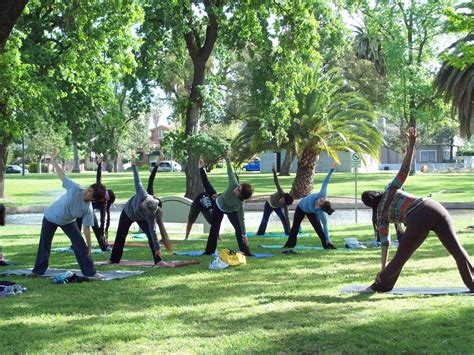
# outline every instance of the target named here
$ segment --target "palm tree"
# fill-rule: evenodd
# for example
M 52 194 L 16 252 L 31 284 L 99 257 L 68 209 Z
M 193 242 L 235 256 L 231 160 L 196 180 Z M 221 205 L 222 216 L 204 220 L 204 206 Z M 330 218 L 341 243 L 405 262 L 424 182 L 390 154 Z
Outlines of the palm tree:
M 293 195 L 297 198 L 308 195 L 312 190 L 315 162 L 316 157 L 322 152 L 327 152 L 339 163 L 337 151 L 351 151 L 369 154 L 376 157 L 382 144 L 382 136 L 376 126 L 376 117 L 370 103 L 357 92 L 350 91 L 344 77 L 336 70 L 326 71 L 322 68 L 317 67 L 306 77 L 307 85 L 311 88 L 309 92 L 300 92 L 297 96 L 299 112 L 294 115 L 291 130 L 297 144 L 298 164 L 297 171 L 292 188 Z
M 384 55 L 382 50 L 381 43 L 381 38 L 378 36 L 373 36 L 368 30 L 366 26 L 363 27 L 355 26 L 355 37 L 353 42 L 353 46 L 355 54 L 358 59 L 364 59 L 369 61 L 373 63 L 378 74 L 384 77 L 387 75 L 386 69 L 386 64 Z
M 472 133 L 471 128 L 473 123 L 472 119 L 474 114 L 474 65 L 472 61 L 474 38 L 474 33 L 471 25 L 470 29 L 468 24 L 472 25 L 472 21 L 474 6 L 472 3 L 465 3 L 457 6 L 455 10 L 464 9 L 470 10 L 470 12 L 462 12 L 452 15 L 459 20 L 459 26 L 464 27 L 468 32 L 466 36 L 458 40 L 446 49 L 448 53 L 448 59 L 442 65 L 433 83 L 438 93 L 443 96 L 446 102 L 451 101 L 453 115 L 457 113 L 460 126 L 460 132 L 462 137 L 470 138 Z
M 356 92 L 351 92 L 342 75 L 336 70 L 327 71 L 317 65 L 306 77 L 303 88 L 311 87 L 309 91 L 303 90 L 297 94 L 298 112 L 291 115 L 291 123 L 286 131 L 289 142 L 296 145 L 296 151 L 298 159 L 297 173 L 293 183 L 291 193 L 297 198 L 311 194 L 313 185 L 315 161 L 320 152 L 327 152 L 338 162 L 337 151 L 352 151 L 369 154 L 373 156 L 377 156 L 382 143 L 382 136 L 375 124 L 376 119 L 371 104 Z M 271 131 L 272 127 L 263 126 L 259 120 L 257 112 L 253 112 L 247 119 L 247 124 L 234 141 L 233 146 L 245 155 L 275 148 L 276 143 L 265 141 L 262 132 Z

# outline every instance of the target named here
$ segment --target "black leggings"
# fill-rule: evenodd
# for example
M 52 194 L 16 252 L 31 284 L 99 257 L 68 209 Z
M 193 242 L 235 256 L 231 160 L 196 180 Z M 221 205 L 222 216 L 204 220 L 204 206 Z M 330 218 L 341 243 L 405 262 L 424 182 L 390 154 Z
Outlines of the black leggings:
M 101 231 L 99 227 L 99 224 L 96 216 L 94 212 L 94 224 L 92 227 L 93 232 L 98 242 L 99 246 L 102 251 L 106 251 L 107 249 L 107 242 L 104 235 Z M 77 217 L 76 222 L 80 232 L 82 228 L 82 218 L 78 218 Z
M 267 200 L 265 203 L 263 216 L 258 230 L 256 235 L 264 235 L 268 224 L 269 218 L 272 212 L 276 213 L 280 219 L 283 225 L 285 234 L 289 236 L 290 229 L 289 227 L 282 207 L 275 208 L 271 207 Z
M 212 222 L 210 231 L 205 251 L 205 254 L 212 255 L 216 251 L 218 239 L 221 223 L 225 213 L 233 226 L 235 230 L 235 235 L 238 243 L 239 249 L 241 252 L 248 256 L 252 255 L 250 251 L 248 246 L 244 244 L 242 237 L 242 232 L 238 215 L 238 212 L 224 212 L 220 210 L 216 205 L 212 211 L 211 218 Z
M 404 265 L 415 251 L 423 242 L 431 231 L 435 232 L 442 244 L 455 259 L 459 272 L 464 283 L 473 293 L 474 291 L 474 270 L 471 264 L 467 253 L 457 239 L 454 226 L 448 211 L 439 203 L 428 198 L 406 217 L 406 230 L 397 250 L 393 258 L 388 264 L 383 271 L 378 274 L 375 281 L 371 286 L 374 291 L 385 292 L 392 290 L 397 280 Z
M 307 216 L 310 222 L 321 241 L 323 247 L 328 248 L 325 236 L 319 217 L 314 213 L 305 213 L 298 205 L 295 210 L 293 222 L 289 237 L 287 241 L 283 247 L 292 248 L 297 245 L 297 237 L 300 226 L 305 216 Z
M 149 244 L 155 263 L 157 263 L 162 260 L 157 254 L 156 256 L 156 251 L 160 249 L 158 244 L 153 242 L 147 221 L 134 221 L 130 219 L 124 211 L 122 211 L 119 221 L 116 237 L 110 259 L 111 263 L 119 263 L 123 254 L 123 250 L 128 232 L 133 222 L 137 222 L 137 223 L 141 229 L 147 236 Z

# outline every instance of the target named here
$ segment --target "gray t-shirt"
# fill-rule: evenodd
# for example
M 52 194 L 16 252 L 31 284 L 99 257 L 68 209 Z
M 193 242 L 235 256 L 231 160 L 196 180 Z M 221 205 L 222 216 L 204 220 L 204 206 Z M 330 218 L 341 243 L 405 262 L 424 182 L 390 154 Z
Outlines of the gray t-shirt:
M 155 220 L 155 216 L 150 214 L 141 208 L 141 204 L 146 198 L 150 196 L 144 188 L 139 177 L 137 169 L 135 165 L 133 165 L 132 168 L 134 176 L 134 180 L 136 192 L 136 195 L 135 195 L 125 203 L 123 210 L 131 221 L 146 221 L 148 225 L 151 235 L 154 241 L 155 240 L 159 249 L 159 245 L 157 241 L 156 227 Z
M 94 226 L 93 210 L 91 202 L 83 200 L 84 189 L 67 177 L 64 177 L 63 186 L 66 190 L 66 193 L 48 207 L 44 213 L 44 217 L 50 222 L 61 226 L 75 222 L 76 218 L 83 218 L 82 222 L 83 226 Z

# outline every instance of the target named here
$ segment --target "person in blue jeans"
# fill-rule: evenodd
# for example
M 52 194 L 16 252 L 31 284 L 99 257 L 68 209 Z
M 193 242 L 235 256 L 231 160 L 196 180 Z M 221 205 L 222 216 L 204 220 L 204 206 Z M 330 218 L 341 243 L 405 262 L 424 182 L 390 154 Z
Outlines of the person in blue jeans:
M 283 225 L 285 234 L 289 235 L 290 231 L 290 227 L 288 207 L 293 203 L 294 199 L 289 193 L 285 193 L 279 184 L 278 177 L 276 172 L 275 165 L 273 165 L 272 168 L 274 182 L 277 192 L 271 195 L 265 203 L 263 216 L 258 230 L 256 234 L 259 235 L 264 235 L 268 224 L 269 218 L 272 212 L 276 213 L 280 219 Z
M 308 218 L 314 229 L 320 239 L 324 249 L 337 249 L 330 240 L 330 235 L 325 214 L 331 215 L 334 211 L 331 206 L 330 202 L 327 198 L 327 187 L 337 164 L 334 162 L 322 184 L 320 191 L 309 195 L 301 199 L 295 211 L 292 228 L 291 228 L 289 237 L 284 246 L 286 248 L 293 248 L 297 243 L 297 237 L 300 226 L 305 216 Z
M 71 241 L 73 250 L 83 275 L 88 277 L 97 275 L 91 256 L 91 228 L 94 224 L 93 210 L 91 202 L 105 199 L 105 187 L 101 184 L 96 183 L 85 189 L 82 188 L 66 176 L 62 168 L 56 160 L 57 152 L 51 153 L 51 161 L 66 191 L 59 199 L 54 202 L 45 210 L 43 219 L 39 244 L 33 273 L 41 275 L 46 271 L 49 265 L 49 260 L 52 242 L 55 232 L 59 226 Z M 76 218 L 82 218 L 82 222 L 87 243 L 86 245 L 76 222 Z

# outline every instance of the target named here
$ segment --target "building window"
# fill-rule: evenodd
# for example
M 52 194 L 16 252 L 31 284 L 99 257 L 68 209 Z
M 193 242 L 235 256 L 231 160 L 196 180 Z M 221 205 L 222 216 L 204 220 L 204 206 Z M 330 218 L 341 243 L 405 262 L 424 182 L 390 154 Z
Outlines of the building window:
M 163 139 L 164 137 L 164 135 L 165 131 L 161 130 L 160 131 L 159 129 L 158 134 L 159 139 Z
M 434 150 L 424 150 L 420 151 L 420 162 L 423 163 L 432 163 L 437 162 L 437 152 Z
M 443 156 L 444 160 L 450 160 L 450 150 L 446 150 L 443 152 Z

